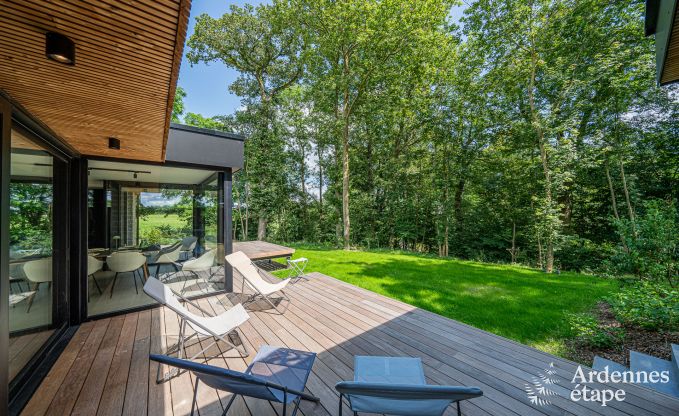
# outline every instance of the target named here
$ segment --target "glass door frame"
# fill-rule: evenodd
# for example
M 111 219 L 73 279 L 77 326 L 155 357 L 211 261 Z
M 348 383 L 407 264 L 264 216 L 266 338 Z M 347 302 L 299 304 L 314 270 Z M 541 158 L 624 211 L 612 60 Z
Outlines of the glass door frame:
M 0 408 L 0 414 L 16 415 L 33 393 L 65 347 L 75 329 L 70 326 L 75 322 L 70 303 L 72 296 L 71 285 L 73 272 L 78 272 L 76 263 L 71 261 L 81 256 L 76 247 L 72 246 L 73 237 L 71 228 L 73 215 L 71 208 L 74 194 L 72 187 L 72 162 L 77 156 L 74 150 L 61 143 L 50 130 L 37 122 L 21 107 L 0 93 L 0 116 L 1 122 L 0 153 L 0 170 L 1 174 L 0 195 Z M 9 383 L 9 247 L 9 225 L 11 166 L 11 133 L 13 128 L 23 129 L 53 157 L 53 170 L 52 269 L 52 317 L 49 327 L 55 331 L 13 379 Z

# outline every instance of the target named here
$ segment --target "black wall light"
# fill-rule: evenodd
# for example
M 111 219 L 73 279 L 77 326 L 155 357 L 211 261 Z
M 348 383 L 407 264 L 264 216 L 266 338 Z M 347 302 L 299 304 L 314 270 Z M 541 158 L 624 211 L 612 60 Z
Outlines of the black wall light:
M 120 140 L 114 137 L 109 137 L 109 142 L 108 147 L 111 149 L 120 150 Z
M 67 65 L 75 65 L 75 46 L 74 42 L 64 35 L 52 32 L 46 32 L 46 55 L 48 58 Z

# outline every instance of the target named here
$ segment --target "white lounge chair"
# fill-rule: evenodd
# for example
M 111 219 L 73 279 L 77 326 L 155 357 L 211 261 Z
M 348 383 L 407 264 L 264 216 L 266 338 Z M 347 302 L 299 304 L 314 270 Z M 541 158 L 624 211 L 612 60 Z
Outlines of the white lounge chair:
M 276 283 L 271 283 L 264 280 L 260 274 L 260 271 L 244 253 L 240 251 L 226 256 L 225 260 L 243 276 L 243 284 L 241 290 L 242 294 L 246 283 L 255 293 L 243 304 L 254 302 L 259 296 L 270 304 L 279 314 L 283 314 L 289 305 L 290 300 L 284 292 L 283 289 L 290 283 L 291 279 L 286 279 Z M 286 300 L 287 304 L 285 310 L 281 311 L 271 299 L 269 296 L 279 291 L 281 295 L 280 300 Z
M 195 276 L 198 280 L 200 277 L 198 273 L 206 272 L 209 274 L 213 266 L 216 253 L 216 250 L 212 249 L 207 251 L 198 258 L 189 260 L 183 263 L 181 271 L 184 272 L 188 272 Z M 185 277 L 184 286 L 182 289 L 182 293 L 184 292 L 186 285 L 187 280 Z M 207 285 L 208 279 L 204 279 Z
M 176 243 L 175 245 L 162 249 L 158 254 L 155 260 L 150 262 L 151 265 L 156 265 L 156 277 L 160 276 L 159 275 L 161 265 L 170 265 L 174 268 L 175 272 L 179 270 L 180 263 L 178 263 L 181 252 L 181 243 Z
M 144 286 L 144 292 L 159 303 L 167 307 L 179 315 L 180 319 L 180 331 L 177 344 L 163 354 L 177 353 L 179 358 L 183 358 L 184 347 L 187 341 L 194 337 L 198 338 L 202 337 L 213 338 L 213 342 L 188 359 L 192 360 L 202 354 L 219 341 L 223 342 L 237 350 L 241 357 L 245 358 L 250 354 L 246 346 L 242 341 L 240 348 L 229 337 L 233 332 L 242 338 L 236 329 L 249 319 L 249 315 L 241 304 L 236 305 L 218 316 L 214 316 L 202 309 L 196 304 L 175 293 L 167 286 L 155 278 L 149 278 Z M 179 299 L 185 302 L 191 304 L 207 316 L 199 316 L 191 312 L 183 306 Z M 186 327 L 187 323 L 195 332 L 186 338 Z M 160 369 L 159 367 L 156 381 L 160 382 Z M 207 357 L 205 362 L 213 357 Z
M 186 260 L 193 256 L 195 248 L 196 247 L 198 238 L 194 236 L 190 236 L 182 239 L 181 243 L 181 247 L 180 260 Z

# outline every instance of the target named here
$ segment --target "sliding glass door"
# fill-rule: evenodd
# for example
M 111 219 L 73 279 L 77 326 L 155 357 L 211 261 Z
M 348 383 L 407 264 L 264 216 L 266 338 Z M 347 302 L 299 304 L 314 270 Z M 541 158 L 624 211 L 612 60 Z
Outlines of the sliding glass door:
M 13 126 L 11 133 L 9 200 L 9 314 L 9 360 L 8 364 L 10 385 L 23 369 L 48 341 L 56 328 L 63 323 L 55 313 L 59 302 L 65 301 L 56 294 L 59 265 L 64 264 L 64 260 L 54 258 L 56 252 L 65 253 L 55 249 L 55 225 L 59 219 L 54 214 L 62 211 L 55 210 L 55 204 L 58 200 L 55 194 L 55 166 L 66 166 L 65 162 L 56 159 L 42 143 L 39 138 L 19 126 Z M 63 280 L 66 276 L 58 276 Z

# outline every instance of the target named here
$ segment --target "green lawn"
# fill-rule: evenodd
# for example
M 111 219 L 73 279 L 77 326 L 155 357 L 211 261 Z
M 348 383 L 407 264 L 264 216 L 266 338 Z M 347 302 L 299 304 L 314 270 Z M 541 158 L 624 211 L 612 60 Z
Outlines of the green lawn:
M 156 228 L 162 225 L 167 224 L 175 228 L 179 228 L 185 225 L 185 224 L 180 218 L 177 214 L 168 214 L 167 216 L 164 214 L 150 214 L 141 218 L 140 219 L 140 232 L 149 229 Z
M 347 251 L 298 246 L 294 257 L 306 257 L 310 260 L 306 271 L 316 271 L 471 325 L 520 342 L 554 354 L 564 355 L 563 341 L 568 335 L 568 313 L 587 311 L 594 306 L 597 300 L 615 290 L 618 286 L 614 281 L 575 273 L 566 273 L 549 275 L 537 270 L 514 266 L 445 259 L 397 252 L 377 251 Z M 287 271 L 279 271 L 279 276 L 285 276 Z

